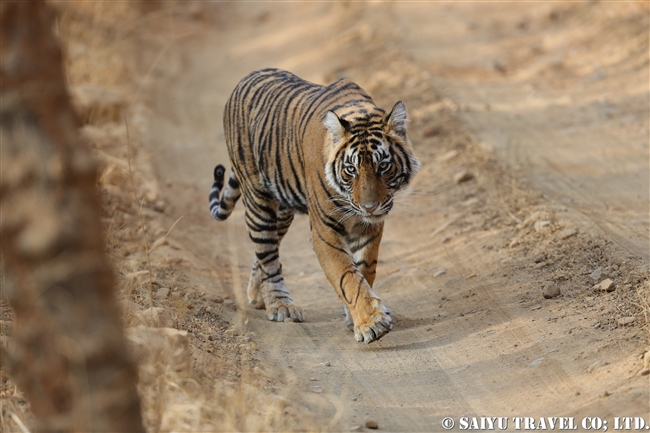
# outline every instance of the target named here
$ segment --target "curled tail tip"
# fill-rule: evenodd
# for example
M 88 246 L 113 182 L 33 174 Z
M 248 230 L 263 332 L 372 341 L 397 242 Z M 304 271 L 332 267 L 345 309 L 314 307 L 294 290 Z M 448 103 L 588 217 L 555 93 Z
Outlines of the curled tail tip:
M 219 164 L 219 165 L 216 166 L 214 170 L 214 180 L 217 181 L 223 181 L 225 172 L 225 170 L 224 166 Z

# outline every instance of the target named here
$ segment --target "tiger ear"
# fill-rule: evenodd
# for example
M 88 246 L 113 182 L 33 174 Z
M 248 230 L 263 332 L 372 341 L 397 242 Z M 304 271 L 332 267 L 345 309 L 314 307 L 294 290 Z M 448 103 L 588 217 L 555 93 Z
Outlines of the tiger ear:
M 333 143 L 337 143 L 344 137 L 345 133 L 350 131 L 351 126 L 349 122 L 339 117 L 332 111 L 328 111 L 324 122 L 324 126 L 330 131 L 332 135 L 332 139 Z
M 407 112 L 405 104 L 402 101 L 398 101 L 393 107 L 391 111 L 386 118 L 386 123 L 399 137 L 406 138 L 407 127 L 406 125 L 408 121 L 407 116 Z

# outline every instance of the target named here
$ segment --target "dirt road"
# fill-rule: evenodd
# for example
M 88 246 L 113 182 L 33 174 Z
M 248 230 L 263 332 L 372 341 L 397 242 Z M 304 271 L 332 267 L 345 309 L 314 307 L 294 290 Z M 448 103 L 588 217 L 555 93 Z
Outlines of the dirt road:
M 647 377 L 638 377 L 640 344 L 648 338 L 641 310 L 630 305 L 647 282 L 648 248 L 648 5 L 638 5 L 645 18 L 631 20 L 627 33 L 610 24 L 619 18 L 604 6 L 424 4 L 227 4 L 208 14 L 211 26 L 170 29 L 160 36 L 167 42 L 145 88 L 151 110 L 143 140 L 152 151 L 169 225 L 180 216 L 184 217 L 170 236 L 176 249 L 161 248 L 151 255 L 157 261 L 171 254 L 184 258 L 177 267 L 188 275 L 189 282 L 205 292 L 235 299 L 237 311 L 223 310 L 257 345 L 256 357 L 269 380 L 268 389 L 306 408 L 320 429 L 345 430 L 373 419 L 386 431 L 439 431 L 445 416 L 600 416 L 644 416 L 650 421 Z M 280 250 L 287 284 L 307 317 L 304 323 L 272 323 L 246 303 L 245 290 L 253 255 L 240 204 L 226 223 L 216 223 L 206 211 L 213 165 L 228 162 L 221 121 L 223 105 L 239 79 L 252 70 L 269 66 L 285 68 L 313 82 L 328 83 L 342 76 L 353 78 L 386 108 L 401 98 L 410 110 L 412 141 L 424 167 L 413 189 L 387 221 L 375 288 L 394 313 L 395 329 L 377 344 L 358 345 L 344 325 L 341 307 L 310 248 L 307 217 L 297 217 Z M 599 265 L 618 286 L 613 293 L 594 292 L 589 276 Z M 562 296 L 544 300 L 540 290 L 549 285 L 560 287 Z M 616 59 L 612 44 L 598 45 L 610 35 L 627 50 Z M 457 184 L 452 177 L 466 169 L 474 178 Z M 618 326 L 618 320 L 634 316 L 632 326 Z
M 436 14 L 446 18 L 434 26 L 427 24 L 435 13 L 429 5 L 409 8 L 401 7 L 397 19 L 406 34 L 404 41 L 410 52 L 432 72 L 433 82 L 461 106 L 461 117 L 479 138 L 493 146 L 502 160 L 522 177 L 544 193 L 550 201 L 568 208 L 573 219 L 595 229 L 597 233 L 616 242 L 631 253 L 649 259 L 649 207 L 648 120 L 649 74 L 647 61 L 648 17 L 642 8 L 626 10 L 620 6 L 590 9 L 579 5 L 560 8 L 551 4 L 530 5 L 506 3 L 499 5 L 481 5 L 471 4 L 440 7 Z M 619 22 L 610 19 L 617 14 L 627 18 Z

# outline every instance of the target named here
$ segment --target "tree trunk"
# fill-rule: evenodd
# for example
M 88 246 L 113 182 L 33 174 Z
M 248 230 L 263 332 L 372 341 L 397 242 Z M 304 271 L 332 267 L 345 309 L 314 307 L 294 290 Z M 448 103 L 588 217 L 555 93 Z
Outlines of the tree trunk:
M 0 239 L 4 279 L 2 287 L 15 314 L 15 351 L 3 354 L 3 361 L 30 402 L 32 410 L 42 424 L 36 429 L 54 431 L 143 431 L 139 399 L 136 389 L 138 371 L 127 355 L 113 288 L 114 278 L 103 250 L 103 238 L 100 220 L 101 208 L 96 188 L 97 168 L 89 147 L 78 135 L 79 120 L 70 103 L 63 74 L 61 49 L 54 34 L 54 14 L 43 1 L 15 1 L 0 3 L 1 46 L 0 77 Z

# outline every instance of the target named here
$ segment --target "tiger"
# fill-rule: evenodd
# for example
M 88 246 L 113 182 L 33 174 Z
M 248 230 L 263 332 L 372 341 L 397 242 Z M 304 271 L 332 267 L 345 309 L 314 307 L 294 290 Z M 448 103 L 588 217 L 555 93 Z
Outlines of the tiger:
M 405 103 L 398 101 L 389 113 L 375 105 L 371 97 L 358 85 L 348 79 L 341 79 L 327 86 L 312 83 L 282 69 L 268 68 L 252 72 L 239 82 L 226 103 L 223 118 L 224 133 L 231 166 L 228 182 L 225 186 L 225 167 L 217 164 L 213 173 L 214 180 L 209 196 L 209 209 L 214 220 L 223 221 L 230 216 L 238 199 L 243 196 L 248 234 L 254 245 L 255 255 L 247 289 L 248 302 L 258 309 L 265 309 L 268 320 L 303 322 L 304 311 L 295 304 L 284 282 L 278 247 L 297 213 L 309 215 L 312 247 L 327 278 L 344 305 L 345 325 L 354 332 L 356 341 L 369 343 L 380 339 L 393 328 L 390 311 L 372 289 L 376 274 L 379 248 L 385 220 L 394 203 L 395 194 L 408 186 L 421 167 L 407 133 L 407 113 Z

